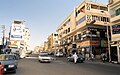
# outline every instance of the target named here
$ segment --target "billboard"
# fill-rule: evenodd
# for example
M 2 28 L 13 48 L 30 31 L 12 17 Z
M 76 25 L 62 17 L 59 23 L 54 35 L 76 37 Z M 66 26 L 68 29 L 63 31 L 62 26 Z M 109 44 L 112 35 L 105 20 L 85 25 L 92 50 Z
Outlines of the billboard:
M 24 29 L 25 25 L 22 25 L 24 24 L 20 21 L 16 21 L 12 24 L 11 28 L 10 37 L 11 40 L 21 40 L 23 38 L 23 34 L 25 30 Z

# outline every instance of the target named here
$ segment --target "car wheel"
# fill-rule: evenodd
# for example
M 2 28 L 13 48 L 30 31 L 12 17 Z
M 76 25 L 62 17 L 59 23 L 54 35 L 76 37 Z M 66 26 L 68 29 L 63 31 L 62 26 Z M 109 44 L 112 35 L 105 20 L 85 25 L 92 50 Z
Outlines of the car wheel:
M 68 58 L 67 61 L 70 61 Z
M 16 69 L 15 69 L 13 73 L 16 73 Z
M 16 65 L 16 70 L 18 68 Z
M 40 60 L 37 61 L 42 62 Z

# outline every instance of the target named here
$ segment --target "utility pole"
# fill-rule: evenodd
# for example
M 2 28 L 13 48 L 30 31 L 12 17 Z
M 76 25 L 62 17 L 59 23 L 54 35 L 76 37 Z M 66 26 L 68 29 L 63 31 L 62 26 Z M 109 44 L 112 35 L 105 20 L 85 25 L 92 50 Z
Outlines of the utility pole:
M 111 62 L 111 56 L 110 47 L 110 43 L 109 30 L 109 24 L 107 24 L 107 37 L 108 45 L 109 57 L 109 62 Z
M 2 40 L 3 50 L 4 48 L 5 44 L 4 46 L 5 36 L 5 25 L 2 25 L 2 31 L 3 35 Z

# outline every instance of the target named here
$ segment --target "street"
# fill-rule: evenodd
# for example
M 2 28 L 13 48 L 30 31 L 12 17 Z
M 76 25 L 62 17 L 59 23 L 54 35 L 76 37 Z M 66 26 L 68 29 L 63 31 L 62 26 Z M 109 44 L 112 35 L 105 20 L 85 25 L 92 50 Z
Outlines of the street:
M 16 74 L 10 73 L 12 74 L 4 74 L 7 75 L 120 75 L 120 65 L 107 63 L 97 63 L 91 62 L 79 63 L 75 64 L 71 62 L 68 62 L 65 57 L 58 58 L 58 57 L 50 63 L 39 63 L 37 57 L 27 57 L 29 58 L 20 59 L 19 62 L 18 68 Z

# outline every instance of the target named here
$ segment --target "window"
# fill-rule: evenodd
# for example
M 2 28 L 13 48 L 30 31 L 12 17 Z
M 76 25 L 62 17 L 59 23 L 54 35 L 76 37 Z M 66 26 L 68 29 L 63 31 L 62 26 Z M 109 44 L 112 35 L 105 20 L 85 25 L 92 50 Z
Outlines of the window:
M 74 16 L 77 16 L 78 15 L 76 11 L 75 13 L 76 15 Z
M 91 8 L 95 9 L 99 9 L 99 6 L 91 4 Z
M 100 21 L 98 16 L 94 15 L 92 15 L 92 20 L 95 20 Z
M 79 13 L 84 12 L 85 8 L 85 6 L 83 6 L 83 7 L 79 9 L 76 13 L 77 14 L 76 17 Z
M 110 22 L 109 18 L 107 18 L 107 22 Z
M 81 39 L 81 34 L 78 34 L 78 39 Z
M 100 6 L 100 10 L 103 10 L 108 11 L 108 8 L 106 7 Z
M 62 25 L 65 26 L 67 25 L 70 24 L 70 19 L 69 19 Z
M 54 36 L 58 36 L 58 34 L 54 34 Z
M 68 34 L 70 32 L 70 28 L 68 28 Z
M 81 18 L 77 21 L 76 25 L 78 25 L 84 21 L 86 20 L 86 16 L 85 16 Z
M 116 10 L 116 16 L 119 15 L 120 15 L 120 8 Z
M 109 18 L 107 17 L 99 17 L 102 19 L 99 21 L 108 22 L 109 22 Z
M 67 28 L 65 31 L 66 35 L 67 33 Z

